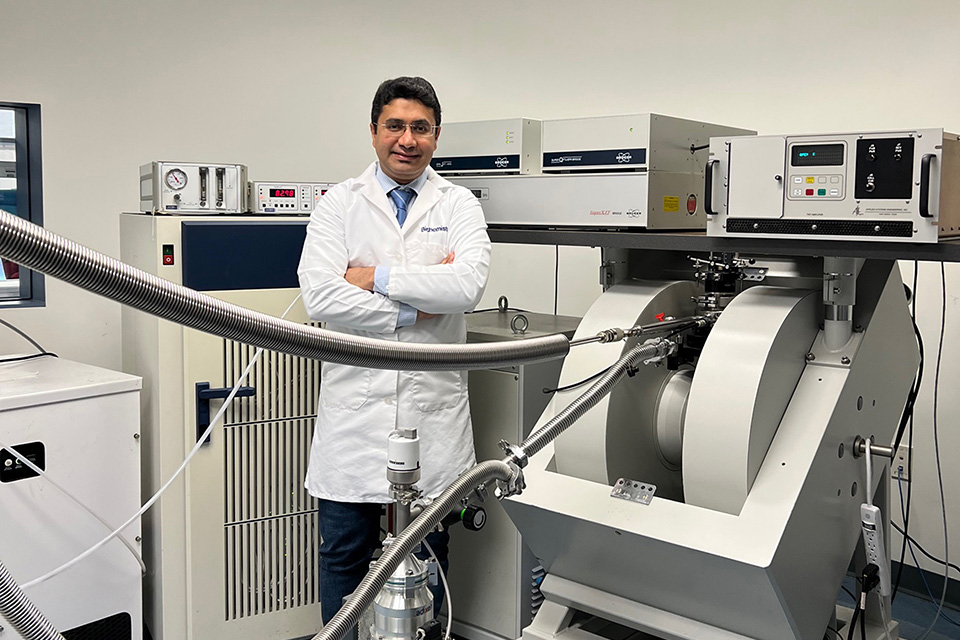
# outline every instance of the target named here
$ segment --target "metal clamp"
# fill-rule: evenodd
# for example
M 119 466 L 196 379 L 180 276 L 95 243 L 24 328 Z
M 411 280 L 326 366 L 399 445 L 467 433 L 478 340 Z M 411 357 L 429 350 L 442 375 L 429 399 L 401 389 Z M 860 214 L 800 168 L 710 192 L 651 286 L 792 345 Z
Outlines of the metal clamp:
M 522 469 L 528 464 L 528 457 L 524 450 L 520 446 L 511 444 L 507 440 L 501 439 L 498 444 L 499 448 L 508 456 L 511 457 L 512 461 Z

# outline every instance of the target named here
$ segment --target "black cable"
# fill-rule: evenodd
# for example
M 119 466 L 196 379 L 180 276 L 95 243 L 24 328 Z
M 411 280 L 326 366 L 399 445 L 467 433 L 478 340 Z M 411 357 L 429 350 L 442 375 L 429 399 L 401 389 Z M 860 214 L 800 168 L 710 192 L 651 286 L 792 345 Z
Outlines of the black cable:
M 912 286 L 911 305 L 911 318 L 918 343 L 919 356 L 920 360 L 918 372 L 912 392 L 915 400 L 919 392 L 924 366 L 924 351 L 921 333 L 916 321 L 916 314 L 918 283 L 919 262 L 915 260 Z M 905 537 L 902 541 L 900 559 L 891 598 L 891 606 L 896 599 L 899 590 L 907 547 L 907 542 Z M 914 422 L 915 415 L 911 406 L 908 424 L 909 431 L 908 440 L 908 449 L 910 453 L 907 463 L 907 471 L 908 477 L 912 477 Z M 905 536 L 909 528 L 909 523 L 911 510 L 912 490 L 912 483 L 908 483 L 906 505 L 903 518 Z M 894 447 L 894 452 L 898 450 L 902 434 L 903 422 L 899 431 Z
M 0 359 L 0 364 L 4 363 L 30 360 L 42 357 L 49 356 L 58 357 L 58 355 L 49 351 L 40 353 L 23 356 L 12 357 L 8 358 Z
M 36 341 L 23 331 L 21 330 L 11 323 L 0 318 L 0 323 L 6 326 L 18 334 L 29 342 L 41 353 L 47 353 L 45 349 Z
M 916 539 L 909 535 L 898 525 L 895 522 L 891 521 L 892 526 L 907 540 L 925 556 L 932 561 L 941 566 L 947 564 L 941 559 L 934 556 L 925 550 Z M 948 566 L 956 571 L 960 574 L 960 567 L 953 563 L 949 563 Z
M 854 604 L 853 613 L 849 623 L 847 636 L 846 640 L 853 640 L 853 635 L 857 625 L 857 622 L 860 616 L 860 610 L 859 597 L 854 597 Z M 859 593 L 859 586 L 858 591 Z
M 843 591 L 854 601 L 855 607 L 857 603 L 857 597 L 848 589 L 844 586 L 842 586 Z
M 543 388 L 542 391 L 544 394 L 548 394 L 565 391 L 579 387 L 592 381 L 607 373 L 611 369 L 608 367 L 582 380 L 572 384 L 552 389 L 548 388 Z
M 477 309 L 477 310 L 463 312 L 466 314 L 470 314 L 490 312 L 496 311 L 501 312 L 506 312 L 511 311 L 523 313 L 531 313 L 530 311 L 522 309 L 512 307 L 508 307 L 502 310 L 499 308 Z
M 866 623 L 866 611 L 862 611 L 860 618 L 860 636 L 861 640 L 866 640 L 866 631 L 865 627 Z
M 829 626 L 826 629 L 832 632 L 841 640 L 843 640 L 843 637 L 841 633 L 837 630 Z

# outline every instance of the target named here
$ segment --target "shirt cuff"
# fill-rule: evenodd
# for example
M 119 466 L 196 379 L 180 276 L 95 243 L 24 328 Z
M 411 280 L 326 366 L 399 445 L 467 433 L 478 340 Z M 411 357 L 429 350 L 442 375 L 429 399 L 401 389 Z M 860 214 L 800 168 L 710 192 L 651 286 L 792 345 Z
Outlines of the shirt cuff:
M 384 266 L 376 266 L 375 269 L 373 291 L 387 297 L 389 297 L 387 292 L 390 274 L 390 267 Z
M 400 303 L 397 324 L 397 328 L 414 325 L 417 320 L 418 313 L 417 309 L 405 303 Z

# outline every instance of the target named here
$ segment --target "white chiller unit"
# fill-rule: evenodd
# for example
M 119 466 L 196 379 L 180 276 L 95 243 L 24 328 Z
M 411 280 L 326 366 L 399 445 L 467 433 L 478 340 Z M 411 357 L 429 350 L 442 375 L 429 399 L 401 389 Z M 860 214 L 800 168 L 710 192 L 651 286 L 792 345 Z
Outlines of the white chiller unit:
M 127 521 L 140 507 L 140 378 L 50 356 L 0 365 L 0 441 L 19 452 L 75 496 L 113 528 Z M 111 532 L 100 521 L 6 450 L 0 451 L 0 552 L 8 571 L 21 584 L 31 581 L 83 553 Z M 139 640 L 142 636 L 141 567 L 128 549 L 118 540 L 112 540 L 86 559 L 58 575 L 23 591 L 55 628 L 69 638 L 99 638 L 103 640 Z M 140 521 L 135 521 L 121 533 L 134 549 L 140 550 Z M 21 636 L 10 627 L 0 632 L 2 640 L 21 640 Z
M 316 504 L 303 487 L 315 418 L 320 379 L 320 362 L 265 351 L 219 425 L 177 482 L 144 518 L 144 551 L 149 570 L 145 583 L 145 620 L 155 640 L 217 640 L 244 636 L 279 640 L 313 635 L 320 629 Z M 260 216 L 163 216 L 121 214 L 121 259 L 131 265 L 220 299 L 280 317 L 299 292 L 296 271 L 308 219 L 304 217 Z M 123 368 L 144 378 L 142 409 L 145 495 L 152 492 L 176 470 L 254 354 L 254 348 L 200 332 L 123 307 Z M 286 318 L 296 322 L 308 321 L 299 302 Z

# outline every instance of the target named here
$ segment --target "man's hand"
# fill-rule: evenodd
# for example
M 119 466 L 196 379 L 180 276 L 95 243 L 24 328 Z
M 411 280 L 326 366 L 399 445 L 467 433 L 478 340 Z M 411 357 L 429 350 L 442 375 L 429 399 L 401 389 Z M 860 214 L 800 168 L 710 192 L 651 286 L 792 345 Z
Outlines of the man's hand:
M 428 320 L 436 317 L 438 314 L 432 314 L 428 313 L 418 310 L 417 315 L 417 322 L 424 320 Z M 443 265 L 450 264 L 454 262 L 455 254 L 452 250 L 439 264 Z
M 374 285 L 375 267 L 352 267 L 347 269 L 344 277 L 347 282 L 362 289 L 372 292 Z

